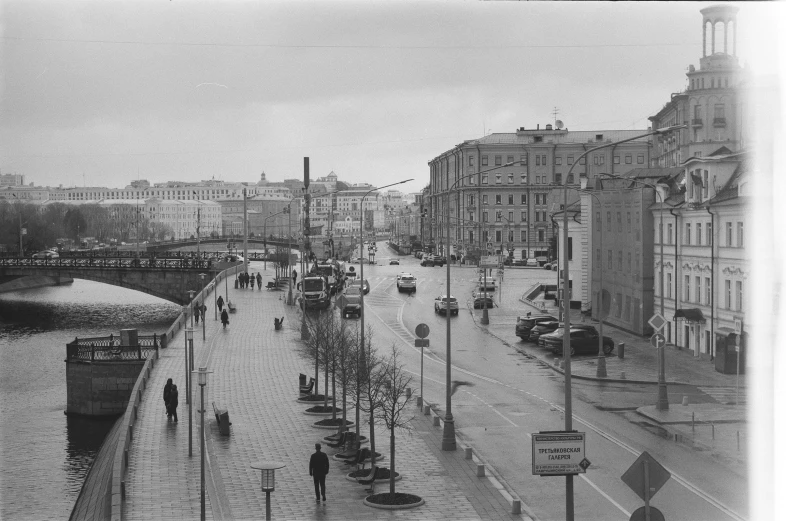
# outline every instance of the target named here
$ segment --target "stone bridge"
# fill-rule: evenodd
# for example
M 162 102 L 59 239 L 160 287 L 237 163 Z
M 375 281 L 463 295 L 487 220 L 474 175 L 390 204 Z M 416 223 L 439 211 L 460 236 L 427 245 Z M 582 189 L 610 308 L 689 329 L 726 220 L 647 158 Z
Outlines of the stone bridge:
M 182 305 L 187 305 L 190 301 L 188 290 L 198 292 L 208 285 L 219 271 L 235 267 L 239 270 L 243 265 L 239 263 L 216 263 L 205 260 L 171 259 L 88 257 L 51 259 L 11 258 L 0 258 L 0 283 L 20 277 L 50 277 L 56 280 L 65 278 L 84 279 L 127 288 L 143 292 Z
M 269 248 L 285 248 L 291 245 L 293 249 L 297 249 L 298 245 L 296 238 L 290 244 L 283 238 L 269 238 L 266 240 L 260 237 L 248 238 L 248 246 L 256 249 L 265 247 L 265 245 Z M 184 239 L 181 240 L 151 243 L 144 245 L 147 251 L 166 251 L 178 248 L 191 247 L 197 247 L 197 239 Z M 212 238 L 200 238 L 199 245 L 212 244 L 223 244 L 232 243 L 234 248 L 242 249 L 243 237 L 214 237 Z

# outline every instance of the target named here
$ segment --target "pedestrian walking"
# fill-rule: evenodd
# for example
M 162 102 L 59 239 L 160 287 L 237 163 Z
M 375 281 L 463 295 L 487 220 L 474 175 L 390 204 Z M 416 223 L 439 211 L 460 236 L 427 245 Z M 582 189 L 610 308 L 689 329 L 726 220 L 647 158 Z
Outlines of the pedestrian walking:
M 169 378 L 166 383 L 164 387 L 163 396 L 165 407 L 165 411 L 169 419 L 171 415 L 169 409 L 169 405 L 171 390 L 173 383 L 172 378 Z
M 244 271 L 243 276 L 244 288 L 246 288 L 248 287 L 249 277 L 248 273 Z
M 329 471 L 329 460 L 326 454 L 321 451 L 321 444 L 316 442 L 315 446 L 316 452 L 310 456 L 309 472 L 313 479 L 316 498 L 316 502 L 320 503 L 320 489 L 321 491 L 321 500 L 326 502 L 325 489 L 325 478 Z
M 174 422 L 178 422 L 177 410 L 178 404 L 178 397 L 179 393 L 175 384 L 172 384 L 169 401 L 169 411 L 171 416 L 174 420 Z
M 257 273 L 256 277 L 258 289 L 261 290 L 262 288 L 262 278 L 260 273 Z
M 226 327 L 229 323 L 229 319 L 228 314 L 226 309 L 223 309 L 221 313 L 221 319 L 223 326 L 224 330 Z
M 196 324 L 200 323 L 199 322 L 200 316 L 201 315 L 199 303 L 197 301 L 194 305 L 194 319 Z
M 250 286 L 252 290 L 254 289 L 255 281 L 255 277 L 252 273 L 250 276 Z
M 295 286 L 296 288 L 297 282 L 297 272 L 294 268 L 292 271 L 293 282 L 293 286 Z
M 200 307 L 201 317 L 204 322 L 205 319 L 205 315 L 207 308 L 204 302 L 203 302 Z
M 220 312 L 222 311 L 223 307 L 224 301 L 222 296 L 219 296 L 217 301 L 216 303 Z

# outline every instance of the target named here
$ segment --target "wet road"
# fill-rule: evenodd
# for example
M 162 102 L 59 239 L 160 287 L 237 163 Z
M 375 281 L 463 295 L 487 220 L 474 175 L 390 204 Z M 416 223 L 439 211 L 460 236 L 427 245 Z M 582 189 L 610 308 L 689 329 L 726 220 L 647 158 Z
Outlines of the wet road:
M 458 316 L 451 319 L 453 382 L 452 410 L 458 434 L 485 457 L 541 519 L 565 519 L 565 478 L 532 476 L 530 433 L 564 429 L 564 378 L 526 353 L 535 347 L 523 345 L 514 335 L 515 314 L 506 315 L 497 308 L 488 312 L 493 323 L 510 323 L 510 338 L 496 338 L 477 325 L 481 314 L 466 305 L 477 278 L 474 269 L 451 267 L 451 291 L 462 305 Z M 619 479 L 644 449 L 674 474 L 651 502 L 669 519 L 713 520 L 744 519 L 747 511 L 747 481 L 743 472 L 663 437 L 657 428 L 644 428 L 632 408 L 653 403 L 652 386 L 573 381 L 573 428 L 587 433 L 586 457 L 593 463 L 586 474 L 574 478 L 576 519 L 625 520 L 644 502 Z M 445 399 L 445 317 L 434 314 L 434 298 L 445 290 L 445 268 L 425 268 L 412 256 L 399 257 L 380 242 L 376 265 L 363 267 L 373 289 L 366 298 L 367 324 L 374 328 L 375 342 L 381 347 L 394 341 L 406 346 L 404 362 L 414 376 L 413 387 L 419 387 L 420 351 L 413 347 L 415 326 L 421 322 L 430 325 L 430 348 L 425 350 L 424 398 L 444 409 Z M 508 270 L 502 285 L 502 297 L 506 309 L 529 310 L 517 300 L 528 286 L 556 275 L 544 270 Z M 404 270 L 418 277 L 418 291 L 411 296 L 397 293 L 394 276 Z M 670 393 L 699 393 L 695 389 L 671 387 Z M 390 257 L 400 258 L 401 266 L 386 265 Z

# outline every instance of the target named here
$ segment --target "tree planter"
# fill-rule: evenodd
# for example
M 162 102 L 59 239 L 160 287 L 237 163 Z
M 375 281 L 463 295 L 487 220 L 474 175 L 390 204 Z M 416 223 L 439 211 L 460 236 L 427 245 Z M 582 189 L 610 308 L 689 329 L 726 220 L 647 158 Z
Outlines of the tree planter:
M 385 493 L 374 494 L 366 497 L 363 502 L 366 506 L 382 509 L 393 510 L 415 508 L 421 506 L 426 502 L 421 497 L 411 494 L 397 492 L 393 495 Z
M 335 443 L 337 440 L 337 438 L 331 438 L 327 436 L 322 439 L 326 442 Z M 360 442 L 361 444 L 365 444 L 368 442 L 368 438 L 365 436 L 361 435 L 360 438 Z
M 307 409 L 303 414 L 312 415 L 325 415 L 332 416 L 334 412 L 333 408 L 329 406 L 326 411 L 324 406 L 317 406 Z M 337 415 L 342 412 L 342 408 L 336 408 L 335 411 Z
M 297 402 L 302 403 L 308 403 L 312 404 L 317 403 L 324 403 L 325 400 L 324 395 L 301 395 L 297 400 Z M 332 396 L 328 396 L 328 401 L 331 402 L 333 398 Z
M 342 421 L 339 417 L 334 424 L 331 418 L 327 418 L 319 421 L 313 424 L 312 423 L 312 427 L 321 429 L 332 430 L 336 430 L 341 424 Z M 354 425 L 354 422 L 347 420 L 346 424 L 349 428 Z
M 371 470 L 370 466 L 369 468 L 358 470 L 360 471 L 354 471 L 346 475 L 345 478 L 350 481 L 355 482 L 358 477 L 367 477 Z M 377 483 L 389 483 L 389 469 L 380 469 L 383 470 L 387 473 L 387 477 L 383 478 L 379 477 L 374 481 Z M 395 481 L 399 481 L 402 479 L 402 475 L 395 471 Z
M 333 455 L 333 459 L 337 461 L 345 462 L 354 458 L 354 454 L 347 456 L 342 453 L 338 453 Z M 379 453 L 375 453 L 375 462 L 379 462 L 379 461 L 384 459 L 384 456 Z M 366 460 L 367 465 L 371 465 L 371 460 L 370 458 Z

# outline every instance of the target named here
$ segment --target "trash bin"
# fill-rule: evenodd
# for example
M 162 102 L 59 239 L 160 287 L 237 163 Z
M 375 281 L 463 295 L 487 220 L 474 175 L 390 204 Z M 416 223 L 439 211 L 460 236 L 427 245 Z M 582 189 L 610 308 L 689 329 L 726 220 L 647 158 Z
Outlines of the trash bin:
M 229 415 L 227 410 L 220 410 L 217 414 L 218 417 L 219 429 L 220 434 L 225 435 L 230 435 L 230 429 L 231 423 L 229 420 Z
M 623 342 L 619 342 L 621 343 L 618 343 L 618 357 L 621 359 L 625 358 L 624 357 L 625 349 L 625 345 Z
M 300 372 L 299 379 L 299 383 L 300 387 L 303 387 L 307 385 L 307 377 L 305 374 L 301 373 Z
M 238 289 L 239 283 L 238 284 L 238 279 L 236 278 L 234 282 L 234 288 L 237 289 Z

